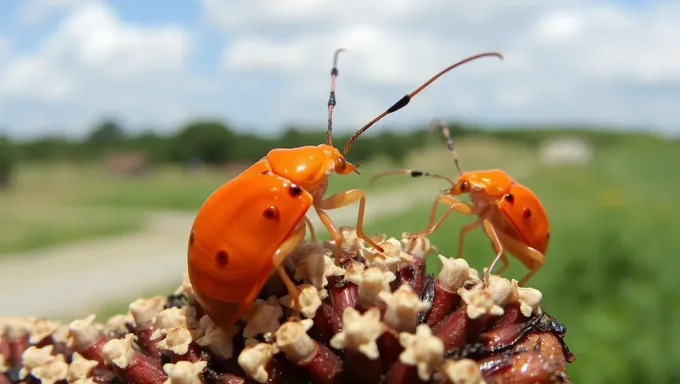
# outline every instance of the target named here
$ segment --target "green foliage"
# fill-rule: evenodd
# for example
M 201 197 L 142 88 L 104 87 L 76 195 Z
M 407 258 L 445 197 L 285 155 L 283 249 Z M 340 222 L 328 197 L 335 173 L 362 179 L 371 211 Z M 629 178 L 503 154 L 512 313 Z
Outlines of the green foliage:
M 10 185 L 16 164 L 16 152 L 13 144 L 8 138 L 0 136 L 0 190 L 7 189 Z
M 187 162 L 191 160 L 200 160 L 208 164 L 224 164 L 235 159 L 234 152 L 236 145 L 235 136 L 227 126 L 220 122 L 216 121 L 193 121 L 186 125 L 172 141 L 170 148 L 170 158 L 175 161 L 180 162 Z
M 125 133 L 121 126 L 113 119 L 106 119 L 95 126 L 88 136 L 86 140 L 89 144 L 96 146 L 102 146 L 122 140 L 125 136 Z

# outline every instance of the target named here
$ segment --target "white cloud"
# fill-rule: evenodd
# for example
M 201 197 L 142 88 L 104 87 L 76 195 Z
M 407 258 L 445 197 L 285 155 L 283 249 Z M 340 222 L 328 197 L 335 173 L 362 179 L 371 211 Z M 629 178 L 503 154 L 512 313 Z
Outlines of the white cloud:
M 85 2 L 87 0 L 24 0 L 20 5 L 18 17 L 21 22 L 26 24 L 33 25 L 56 13 L 69 9 Z
M 25 126 L 55 124 L 77 124 L 82 132 L 90 121 L 111 113 L 121 114 L 121 118 L 137 121 L 154 120 L 164 124 L 170 112 L 162 112 L 170 105 L 182 104 L 174 99 L 183 91 L 190 95 L 192 85 L 187 63 L 192 49 L 193 37 L 189 32 L 178 26 L 149 27 L 128 23 L 115 14 L 106 2 L 90 1 L 72 9 L 35 51 L 12 57 L 0 69 L 0 99 L 1 123 L 8 125 L 20 123 Z M 22 116 L 15 105 L 23 106 L 25 111 Z M 39 117 L 31 110 L 40 111 Z
M 668 129 L 677 129 L 680 111 L 665 109 L 670 95 L 680 102 L 680 51 L 676 48 L 680 37 L 680 5 L 670 0 L 658 0 L 635 5 L 601 0 L 527 0 L 508 2 L 498 0 L 426 2 L 416 0 L 380 1 L 349 0 L 341 4 L 303 0 L 291 0 L 280 6 L 276 0 L 253 0 L 236 5 L 216 0 L 203 0 L 205 12 L 210 24 L 228 33 L 230 41 L 222 57 L 225 71 L 274 70 L 299 82 L 322 87 L 321 75 L 328 70 L 333 49 L 341 46 L 349 49 L 341 59 L 340 76 L 345 88 L 339 94 L 339 103 L 352 97 L 386 106 L 400 96 L 398 89 L 408 90 L 451 62 L 480 51 L 499 50 L 507 57 L 503 64 L 488 59 L 468 64 L 422 93 L 402 115 L 414 119 L 427 119 L 433 114 L 502 121 L 506 119 L 532 120 L 537 118 L 653 125 Z M 296 119 L 309 117 L 307 105 L 318 105 L 317 94 L 306 97 L 299 93 L 310 88 L 300 86 L 291 90 L 298 105 Z M 352 124 L 358 124 L 367 118 L 354 113 L 350 119 Z M 457 101 L 467 106 L 462 111 Z M 466 93 L 464 98 L 455 94 Z

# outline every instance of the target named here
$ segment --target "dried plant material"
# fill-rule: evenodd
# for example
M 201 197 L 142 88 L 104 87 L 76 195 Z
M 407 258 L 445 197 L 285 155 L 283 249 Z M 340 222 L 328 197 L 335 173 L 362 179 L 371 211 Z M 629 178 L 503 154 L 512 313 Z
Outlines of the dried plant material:
M 344 269 L 336 265 L 332 257 L 333 252 L 321 244 L 315 243 L 305 243 L 298 248 L 296 255 L 292 255 L 291 258 L 297 257 L 293 263 L 295 267 L 294 278 L 310 283 L 319 289 L 325 287 L 328 283 L 328 277 L 333 276 L 341 276 L 345 273 Z
M 106 321 L 105 328 L 105 332 L 109 333 L 127 332 L 127 324 L 134 324 L 134 319 L 130 313 L 124 315 L 115 315 L 110 318 Z
M 85 318 L 72 321 L 69 325 L 69 336 L 73 341 L 74 347 L 78 349 L 86 348 L 96 341 L 101 334 L 101 332 L 94 324 L 95 315 L 91 314 Z
M 185 295 L 189 297 L 193 297 L 193 288 L 190 281 L 189 276 L 187 271 L 183 275 L 183 279 L 181 285 L 173 292 L 177 295 Z
M 256 300 L 242 318 L 247 323 L 243 331 L 243 337 L 246 338 L 252 337 L 257 335 L 276 331 L 280 325 L 279 319 L 283 316 L 283 310 L 279 304 L 279 300 L 275 296 L 271 296 L 265 301 L 260 299 Z
M 374 267 L 384 271 L 387 271 L 395 273 L 400 262 L 412 262 L 415 258 L 413 256 L 403 251 L 403 246 L 402 242 L 392 237 L 378 243 L 379 246 L 383 248 L 384 252 L 378 252 L 372 248 L 367 246 L 362 248 L 361 255 L 366 261 L 367 267 Z
M 158 349 L 170 351 L 178 355 L 183 355 L 189 352 L 189 347 L 193 340 L 192 334 L 188 329 L 178 327 L 167 330 L 166 337 L 156 343 Z
M 355 308 L 346 308 L 343 314 L 343 331 L 335 335 L 330 341 L 330 345 L 337 349 L 352 348 L 361 352 L 367 357 L 372 360 L 378 359 L 379 355 L 378 348 L 376 342 L 377 338 L 383 334 L 386 330 L 385 324 L 381 322 L 379 309 L 375 308 L 371 308 L 362 315 Z
M 49 361 L 54 359 L 54 355 L 52 355 L 53 348 L 52 344 L 44 347 L 40 348 L 32 346 L 25 350 L 22 355 L 22 359 L 23 365 L 19 373 L 19 378 L 22 379 L 26 378 L 33 370 L 45 364 Z
M 390 292 L 390 283 L 396 279 L 396 275 L 392 272 L 388 271 L 384 271 L 374 267 L 365 269 L 359 274 L 348 276 L 348 280 L 357 285 L 358 289 L 358 295 L 359 304 L 365 307 L 369 307 L 375 304 L 381 292 Z
M 120 368 L 124 368 L 128 367 L 132 360 L 134 352 L 132 345 L 136 337 L 132 334 L 127 334 L 124 338 L 111 340 L 104 345 L 103 350 L 104 357 L 107 364 L 114 364 Z
M 68 368 L 68 365 L 65 360 L 63 355 L 58 355 L 55 357 L 45 362 L 41 365 L 31 370 L 31 376 L 38 380 L 39 382 L 47 384 L 53 384 L 61 381 L 66 380 Z
M 312 357 L 315 352 L 316 347 L 314 341 L 308 336 L 307 332 L 312 326 L 314 322 L 307 320 L 297 322 L 293 321 L 286 322 L 282 325 L 275 334 L 277 347 L 282 350 L 291 361 L 296 362 L 304 361 Z
M 32 318 L 27 318 L 13 317 L 6 320 L 5 336 L 10 340 L 17 340 L 22 338 L 28 336 L 31 329 L 31 324 Z
M 191 307 L 178 308 L 176 307 L 171 307 L 161 311 L 155 316 L 153 324 L 154 330 L 150 337 L 151 340 L 158 340 L 168 333 L 171 329 L 178 328 L 190 329 L 196 327 L 195 310 Z
M 380 254 L 357 238 L 353 229 L 344 227 L 341 232 L 347 243 L 341 249 L 341 261 L 337 266 L 331 257 L 334 242 L 306 242 L 295 250 L 287 265 L 299 290 L 300 314 L 294 311 L 289 297 L 275 287 L 276 275 L 238 322 L 225 329 L 217 327 L 193 298 L 193 288 L 185 275 L 181 286 L 166 298 L 139 299 L 129 305 L 129 313 L 96 322 L 94 314 L 65 324 L 38 317 L 0 317 L 0 384 L 38 381 L 49 383 L 108 384 L 119 382 L 159 384 L 179 383 L 232 384 L 259 383 L 406 384 L 415 383 L 482 384 L 538 382 L 569 382 L 565 368 L 575 358 L 564 341 L 565 327 L 541 309 L 542 293 L 534 288 L 518 287 L 517 281 L 490 274 L 486 286 L 466 260 L 437 255 L 442 269 L 435 275 L 426 275 L 425 255 L 439 252 L 426 237 L 397 239 L 380 234 L 372 237 L 386 250 Z
M 88 360 L 78 353 L 74 351 L 71 362 L 69 365 L 66 378 L 69 383 L 73 383 L 79 380 L 85 379 L 90 377 L 93 370 L 98 364 L 97 361 L 92 360 Z
M 238 363 L 249 376 L 261 383 L 265 383 L 269 377 L 266 367 L 273 358 L 274 354 L 278 352 L 276 346 L 266 343 L 258 343 L 246 347 L 241 353 L 238 358 Z
M 402 237 L 401 242 L 403 251 L 408 254 L 416 258 L 425 258 L 428 254 L 433 253 L 437 253 L 439 252 L 436 246 L 433 245 L 430 240 L 426 237 L 421 237 L 413 238 L 407 237 L 408 233 L 402 233 Z
M 203 384 L 203 380 L 201 378 L 201 374 L 205 369 L 208 363 L 204 361 L 194 362 L 184 361 L 180 361 L 174 364 L 168 363 L 163 366 L 163 371 L 168 375 L 168 379 L 164 382 L 167 384 Z
M 486 290 L 475 290 L 471 291 L 460 288 L 459 293 L 462 299 L 467 305 L 466 314 L 471 319 L 475 319 L 483 315 L 501 316 L 505 311 L 494 302 L 492 295 Z
M 202 347 L 207 348 L 220 359 L 230 359 L 233 355 L 233 341 L 234 337 L 240 329 L 235 325 L 225 330 L 219 327 L 210 320 L 204 334 L 204 335 L 196 339 L 196 343 Z
M 379 295 L 380 299 L 387 305 L 384 317 L 385 323 L 391 328 L 397 332 L 411 332 L 416 329 L 417 320 L 417 316 L 419 312 L 427 310 L 431 307 L 431 303 L 422 301 L 418 295 L 411 289 L 409 285 L 403 284 L 394 293 L 382 292 Z
M 437 276 L 437 280 L 442 286 L 444 288 L 452 292 L 455 292 L 459 289 L 469 285 L 465 283 L 478 283 L 480 280 L 476 271 L 470 267 L 466 260 L 461 258 L 447 258 L 439 253 L 438 257 L 442 264 L 442 268 Z
M 540 314 L 541 312 L 540 303 L 542 299 L 542 293 L 536 289 L 528 287 L 517 287 L 518 297 L 519 299 L 521 312 L 525 317 L 529 317 L 533 314 Z M 513 284 L 517 286 L 517 281 L 513 279 Z
M 516 287 L 508 280 L 495 275 L 489 275 L 489 284 L 485 289 L 489 294 L 492 300 L 498 307 L 502 308 L 506 307 L 512 296 L 516 296 Z
M 430 327 L 425 324 L 419 324 L 414 335 L 404 332 L 399 334 L 399 341 L 404 350 L 399 357 L 402 362 L 407 365 L 416 365 L 418 372 L 418 376 L 421 380 L 426 381 L 430 379 L 433 372 L 440 367 L 444 359 L 444 345 L 442 340 L 432 335 Z
M 316 312 L 322 303 L 322 299 L 327 296 L 327 292 L 322 289 L 320 290 L 312 285 L 305 284 L 298 287 L 299 291 L 298 301 L 300 308 L 300 313 L 307 318 L 312 318 L 315 316 Z M 279 300 L 280 304 L 290 308 L 295 307 L 289 294 Z M 276 327 L 278 327 L 278 321 Z M 272 331 L 276 329 L 275 327 Z M 282 315 L 282 311 L 280 316 Z
M 37 344 L 53 334 L 56 330 L 59 325 L 59 323 L 46 318 L 38 318 L 28 324 L 29 328 L 28 330 L 30 334 L 29 341 L 32 344 Z
M 354 228 L 343 226 L 338 229 L 342 237 L 339 254 L 338 255 L 338 261 L 341 263 L 355 257 L 358 251 L 363 245 L 363 241 L 359 239 Z M 335 247 L 335 240 L 330 240 L 323 243 L 323 246 L 332 251 Z
M 442 367 L 442 370 L 446 380 L 447 381 L 452 384 L 486 384 L 483 378 L 478 364 L 473 359 L 463 359 L 459 360 L 449 360 L 445 362 Z
M 120 339 L 112 339 L 105 344 L 102 351 L 106 364 L 112 366 L 117 374 L 126 379 L 132 382 L 164 382 L 168 377 L 155 360 L 133 349 L 133 344 L 136 338 L 134 334 L 129 334 Z
M 136 300 L 130 304 L 129 309 L 131 314 L 134 319 L 136 325 L 139 327 L 153 322 L 156 315 L 164 309 L 166 298 L 161 296 L 157 296 L 147 299 L 140 299 Z

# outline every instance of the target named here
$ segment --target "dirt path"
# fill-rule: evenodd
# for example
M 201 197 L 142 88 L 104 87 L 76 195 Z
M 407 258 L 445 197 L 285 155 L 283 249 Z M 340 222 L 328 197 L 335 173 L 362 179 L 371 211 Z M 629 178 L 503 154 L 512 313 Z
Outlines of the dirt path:
M 179 283 L 186 268 L 186 237 L 194 215 L 178 213 L 155 213 L 149 216 L 146 230 L 135 234 L 57 247 L 46 250 L 0 258 L 0 315 L 27 315 L 61 317 L 66 316 L 85 316 L 88 309 L 100 307 L 105 303 L 129 297 L 137 297 L 147 290 L 174 282 Z M 424 180 L 411 186 L 388 192 L 367 194 L 367 221 L 406 211 L 416 204 L 431 201 L 442 183 Z M 328 213 L 338 225 L 355 225 L 357 203 Z M 310 218 L 318 230 L 323 230 L 317 216 L 310 213 Z

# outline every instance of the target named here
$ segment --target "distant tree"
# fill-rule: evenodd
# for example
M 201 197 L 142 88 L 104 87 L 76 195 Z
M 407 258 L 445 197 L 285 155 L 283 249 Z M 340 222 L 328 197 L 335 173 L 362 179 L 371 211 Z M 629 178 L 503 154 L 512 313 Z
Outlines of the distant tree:
M 239 143 L 234 148 L 234 160 L 247 163 L 253 163 L 257 161 L 267 154 L 275 145 L 274 141 L 265 139 L 261 136 L 249 133 L 239 134 L 235 140 Z M 276 146 L 281 147 L 282 145 L 277 142 Z
M 71 157 L 74 158 L 78 157 L 76 145 L 65 138 L 57 136 L 44 136 L 31 141 L 20 144 L 15 144 L 16 149 L 22 159 L 34 161 L 40 161 L 62 159 Z
M 391 161 L 398 165 L 402 165 L 403 161 L 410 150 L 414 149 L 408 142 L 408 141 L 405 137 L 401 137 L 387 129 L 379 134 L 376 138 L 377 147 L 383 155 L 387 156 Z
M 125 138 L 125 133 L 122 127 L 113 119 L 106 119 L 94 126 L 86 140 L 90 144 L 99 146 L 108 144 L 119 141 Z
M 208 164 L 223 164 L 235 159 L 234 149 L 237 148 L 236 136 L 227 126 L 220 122 L 208 120 L 198 120 L 189 123 L 175 136 L 170 145 L 170 155 L 172 160 L 182 162 L 187 162 L 193 159 L 198 159 Z
M 16 153 L 15 148 L 11 141 L 6 137 L 0 136 L 0 190 L 8 189 L 11 183 L 12 178 L 16 163 Z
M 296 127 L 292 127 L 292 126 L 285 129 L 284 133 L 280 137 L 278 145 L 283 148 L 291 148 L 295 147 L 302 146 L 305 138 L 302 133 Z

